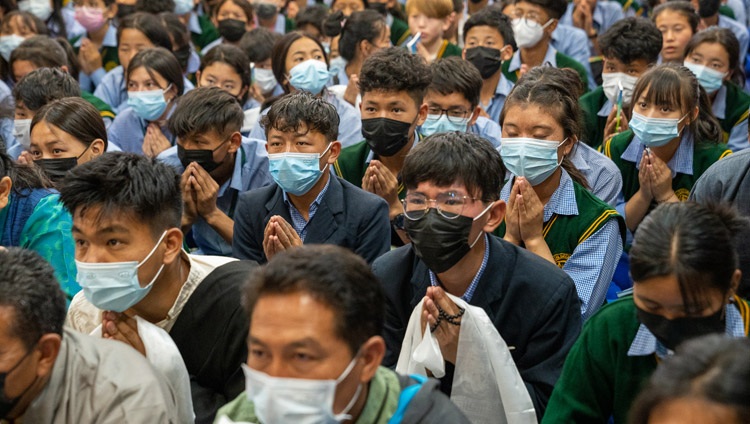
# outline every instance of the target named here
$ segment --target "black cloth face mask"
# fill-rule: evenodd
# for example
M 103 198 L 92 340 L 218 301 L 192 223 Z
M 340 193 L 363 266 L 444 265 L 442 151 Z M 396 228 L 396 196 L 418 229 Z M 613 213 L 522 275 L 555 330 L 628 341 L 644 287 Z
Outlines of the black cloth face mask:
M 682 343 L 688 340 L 705 335 L 717 333 L 725 333 L 726 329 L 726 307 L 721 308 L 715 313 L 709 316 L 701 317 L 686 317 L 670 320 L 660 315 L 650 313 L 636 306 L 638 320 L 656 337 L 659 342 L 667 348 L 673 351 Z
M 41 167 L 47 177 L 54 183 L 60 182 L 66 175 L 68 171 L 74 168 L 78 165 L 78 160 L 87 152 L 91 145 L 90 143 L 89 145 L 79 156 L 66 158 L 42 159 L 33 160 L 35 164 Z
M 234 19 L 224 19 L 218 22 L 218 30 L 221 36 L 226 40 L 233 43 L 239 41 L 246 32 L 246 23 L 242 21 Z
M 205 149 L 184 149 L 184 147 L 177 143 L 177 153 L 180 161 L 185 169 L 190 163 L 195 162 L 202 167 L 205 171 L 209 173 L 216 169 L 223 162 L 215 162 L 213 158 L 213 153 L 225 144 L 228 140 L 222 143 L 213 150 Z
M 502 65 L 501 54 L 501 50 L 482 46 L 473 47 L 466 50 L 466 60 L 473 64 L 479 71 L 483 79 L 487 79 L 496 73 Z
M 362 120 L 362 133 L 372 151 L 379 156 L 389 157 L 394 155 L 404 147 L 408 143 L 412 125 L 412 123 L 399 121 L 386 118 L 373 118 Z
M 14 398 L 8 398 L 5 394 L 5 382 L 9 374 L 19 367 L 21 363 L 25 360 L 32 350 L 29 350 L 8 372 L 0 373 L 0 419 L 5 419 L 8 415 L 18 403 L 23 396 L 33 387 L 36 382 L 37 378 L 18 396 Z

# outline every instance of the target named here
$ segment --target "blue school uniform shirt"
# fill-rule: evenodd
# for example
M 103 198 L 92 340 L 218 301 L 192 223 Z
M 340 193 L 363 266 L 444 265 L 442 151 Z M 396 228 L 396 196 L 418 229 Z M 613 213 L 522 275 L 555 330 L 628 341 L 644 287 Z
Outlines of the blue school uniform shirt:
M 501 128 L 498 123 L 480 115 L 477 119 L 474 125 L 469 128 L 469 132 L 480 136 L 488 140 L 496 149 L 500 147 L 501 133 Z
M 110 71 L 104 76 L 94 92 L 94 95 L 109 105 L 118 116 L 127 107 L 127 101 L 128 97 L 126 83 L 124 75 L 124 70 L 122 66 L 118 66 Z M 192 82 L 184 77 L 184 90 L 183 94 L 195 88 Z
M 583 174 L 590 187 L 590 191 L 596 196 L 613 207 L 617 207 L 617 200 L 622 190 L 623 184 L 621 172 L 615 163 L 603 154 L 583 142 L 578 142 L 574 147 L 569 157 L 574 166 Z
M 592 14 L 593 26 L 598 34 L 602 34 L 616 22 L 624 18 L 624 14 L 620 3 L 613 1 L 608 1 L 598 0 Z M 572 18 L 572 14 L 574 7 L 574 3 L 569 3 L 565 14 L 560 18 L 559 23 L 570 26 L 574 26 Z M 591 52 L 593 52 L 593 40 L 588 40 L 588 45 Z
M 748 117 L 744 119 L 732 128 L 727 142 L 728 148 L 735 152 L 748 148 L 750 145 L 748 142 Z M 726 100 L 727 90 L 726 85 L 722 85 L 720 89 L 717 92 L 712 105 L 712 111 L 715 117 L 719 119 L 725 119 L 726 113 Z
M 201 51 L 202 54 L 205 55 L 212 49 L 215 47 L 224 43 L 224 39 L 223 37 L 219 37 L 219 38 L 206 45 Z
M 494 95 L 488 104 L 483 104 L 480 100 L 480 105 L 485 112 L 489 115 L 489 119 L 495 122 L 499 122 L 499 118 L 504 105 L 505 100 L 513 87 L 515 85 L 505 77 L 501 71 L 500 76 Z M 520 60 L 520 53 L 519 55 L 519 62 Z
M 79 73 L 79 83 L 82 90 L 90 92 L 93 92 L 95 88 L 99 85 L 106 74 L 105 68 L 101 67 L 88 75 L 81 71 Z M 107 47 L 117 48 L 118 44 L 117 35 L 117 28 L 112 24 L 110 24 L 107 32 L 102 42 L 102 48 Z M 81 46 L 83 39 L 86 35 L 85 33 L 84 35 L 76 41 L 74 47 L 79 48 Z
M 148 126 L 148 122 L 136 115 L 132 108 L 128 107 L 118 114 L 113 122 L 107 130 L 108 142 L 115 145 L 125 152 L 143 154 L 143 140 Z M 160 129 L 169 142 L 174 147 L 176 138 L 167 130 L 166 122 Z M 175 111 L 172 105 L 167 117 L 169 117 Z
M 588 46 L 588 38 L 584 30 L 570 25 L 559 24 L 552 34 L 551 45 L 557 50 L 577 61 L 583 66 L 587 73 L 589 89 L 593 90 L 598 87 L 594 79 L 589 60 L 591 56 Z
M 269 169 L 268 156 L 264 141 L 244 138 L 236 155 L 233 173 L 230 179 L 219 187 L 217 202 L 217 207 L 232 219 L 240 193 L 269 185 L 273 182 Z M 193 238 L 198 248 L 198 254 L 227 256 L 231 256 L 232 248 L 203 218 L 198 217 L 192 227 Z M 173 146 L 160 154 L 157 159 L 173 167 L 180 175 L 184 173 L 184 169 L 177 155 L 177 147 Z
M 729 29 L 734 33 L 738 40 L 740 45 L 739 56 L 739 63 L 744 64 L 750 42 L 750 33 L 748 33 L 748 28 L 744 25 L 739 23 L 733 19 L 719 14 L 718 21 L 718 27 Z

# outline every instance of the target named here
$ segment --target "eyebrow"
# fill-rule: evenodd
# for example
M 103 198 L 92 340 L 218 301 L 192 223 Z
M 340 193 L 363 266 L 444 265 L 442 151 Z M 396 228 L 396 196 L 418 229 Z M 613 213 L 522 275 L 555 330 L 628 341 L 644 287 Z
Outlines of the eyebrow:
M 95 234 L 99 235 L 103 234 L 122 233 L 129 233 L 127 227 L 119 225 L 113 225 L 105 227 L 96 230 Z M 72 228 L 72 232 L 83 233 L 77 226 L 73 225 Z
M 322 347 L 318 341 L 310 337 L 307 337 L 285 344 L 284 348 L 287 349 L 291 348 L 310 347 L 321 349 Z M 247 340 L 249 344 L 253 344 L 258 345 L 263 347 L 267 347 L 266 343 L 259 339 L 251 335 L 249 335 Z

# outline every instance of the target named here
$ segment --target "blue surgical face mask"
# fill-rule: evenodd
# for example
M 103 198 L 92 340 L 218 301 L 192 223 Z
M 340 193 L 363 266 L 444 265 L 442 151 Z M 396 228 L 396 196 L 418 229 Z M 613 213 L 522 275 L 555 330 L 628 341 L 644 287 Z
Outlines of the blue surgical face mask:
M 288 152 L 276 154 L 269 154 L 269 166 L 272 177 L 279 187 L 287 193 L 298 196 L 305 194 L 315 185 L 320 178 L 322 174 L 320 167 L 320 160 L 328 151 L 332 145 L 331 142 L 322 154 L 312 153 L 298 153 Z
M 10 58 L 12 53 L 25 39 L 19 35 L 13 34 L 12 35 L 0 36 L 0 54 L 6 62 L 10 62 Z
M 183 15 L 188 13 L 192 11 L 194 6 L 193 0 L 174 0 L 175 6 L 174 13 L 179 15 Z
M 307 91 L 315 95 L 319 94 L 327 84 L 330 76 L 326 63 L 315 59 L 309 59 L 295 66 L 290 70 L 288 78 L 291 85 L 296 89 L 300 91 Z
M 727 75 L 727 73 L 723 73 L 699 64 L 693 63 L 685 59 L 684 66 L 686 67 L 695 75 L 700 85 L 705 89 L 708 94 L 712 94 L 719 90 L 724 83 L 724 79 Z
M 166 235 L 166 230 L 151 251 L 140 263 L 135 261 L 125 262 L 95 263 L 80 262 L 76 260 L 77 272 L 77 282 L 82 288 L 86 299 L 99 309 L 118 312 L 123 312 L 140 302 L 150 291 L 154 283 L 164 268 L 163 263 L 158 272 L 146 286 L 142 288 L 138 276 L 138 269 L 150 259 Z
M 688 115 L 686 115 L 679 119 L 675 118 L 650 118 L 633 111 L 632 117 L 629 123 L 629 127 L 642 144 L 648 147 L 659 147 L 665 145 L 680 135 L 679 123 Z
M 429 136 L 433 134 L 453 131 L 466 132 L 468 129 L 469 117 L 458 120 L 454 118 L 457 122 L 451 121 L 445 113 L 441 115 L 428 115 L 426 120 L 421 126 L 421 133 L 425 136 Z
M 516 176 L 526 178 L 531 185 L 535 186 L 545 181 L 561 164 L 563 160 L 558 160 L 558 148 L 566 142 L 567 138 L 560 143 L 552 141 L 534 139 L 532 138 L 503 138 L 501 141 L 501 154 L 503 162 L 509 171 Z
M 171 84 L 164 90 L 136 91 L 128 92 L 128 99 L 127 103 L 139 117 L 147 121 L 154 121 L 161 117 L 166 109 L 167 103 L 164 94 L 171 88 Z

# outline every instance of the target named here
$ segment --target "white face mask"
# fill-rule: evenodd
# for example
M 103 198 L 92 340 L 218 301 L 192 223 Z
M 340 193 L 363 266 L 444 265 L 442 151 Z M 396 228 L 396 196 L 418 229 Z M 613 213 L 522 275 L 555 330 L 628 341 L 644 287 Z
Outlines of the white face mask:
M 321 424 L 341 422 L 352 418 L 348 413 L 356 402 L 361 392 L 361 385 L 359 385 L 355 394 L 343 411 L 337 414 L 333 412 L 333 407 L 337 385 L 347 377 L 355 365 L 358 356 L 356 354 L 343 373 L 335 380 L 315 380 L 273 377 L 242 364 L 243 369 L 246 379 L 246 393 L 249 399 L 254 405 L 256 414 L 261 423 L 286 424 Z
M 516 43 L 519 48 L 529 48 L 537 45 L 544 35 L 544 29 L 552 23 L 552 19 L 548 20 L 543 26 L 534 21 L 530 21 L 524 18 L 517 18 L 512 21 L 512 27 Z
M 53 9 L 50 0 L 24 0 L 17 3 L 19 10 L 24 12 L 28 12 L 45 22 L 49 19 L 53 12 Z
M 618 73 L 602 73 L 602 78 L 603 80 L 602 87 L 606 96 L 612 103 L 616 104 L 618 99 L 620 88 L 620 84 L 622 84 L 623 98 L 623 104 L 630 104 L 632 100 L 633 90 L 638 78 L 624 73 L 616 72 Z
M 14 119 L 14 135 L 17 141 L 27 150 L 30 148 L 30 128 L 32 119 Z
M 269 69 L 256 68 L 254 68 L 255 80 L 256 84 L 263 94 L 271 93 L 277 84 L 273 71 Z

